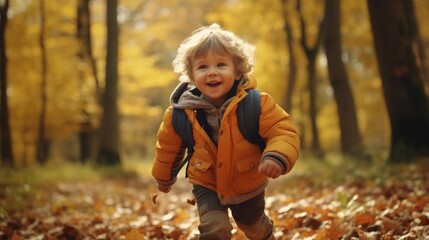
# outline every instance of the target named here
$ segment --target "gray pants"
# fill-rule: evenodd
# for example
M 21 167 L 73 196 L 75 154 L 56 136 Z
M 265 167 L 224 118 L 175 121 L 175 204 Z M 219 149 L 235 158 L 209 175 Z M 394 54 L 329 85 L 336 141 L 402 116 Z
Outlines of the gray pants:
M 194 184 L 193 194 L 194 193 L 196 200 L 200 219 L 200 223 L 199 227 L 200 235 L 199 239 L 207 239 L 211 240 L 220 239 L 231 239 L 231 231 L 233 227 L 229 221 L 228 208 L 230 209 L 235 222 L 240 230 L 244 232 L 247 238 L 260 240 L 265 239 L 274 239 L 272 235 L 273 230 L 273 226 L 272 222 L 264 212 L 265 208 L 265 204 L 264 193 L 261 194 L 240 204 L 225 206 L 221 205 L 216 192 Z

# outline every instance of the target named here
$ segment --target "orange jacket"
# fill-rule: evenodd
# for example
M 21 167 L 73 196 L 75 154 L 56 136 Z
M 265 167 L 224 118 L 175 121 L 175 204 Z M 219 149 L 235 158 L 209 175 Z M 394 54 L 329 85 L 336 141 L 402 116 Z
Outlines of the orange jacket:
M 258 167 L 265 157 L 269 156 L 281 161 L 284 168 L 284 175 L 291 170 L 298 158 L 299 154 L 300 141 L 295 127 L 292 122 L 290 115 L 283 110 L 274 100 L 271 96 L 266 93 L 261 92 L 261 109 L 259 134 L 265 139 L 267 144 L 265 150 L 261 153 L 259 147 L 250 143 L 242 136 L 238 126 L 238 122 L 236 113 L 237 103 L 247 95 L 245 89 L 255 87 L 257 83 L 251 82 L 245 86 L 238 89 L 235 97 L 229 104 L 225 111 L 220 125 L 218 143 L 217 147 L 198 123 L 193 109 L 184 109 L 193 127 L 193 134 L 195 143 L 193 156 L 191 157 L 187 171 L 190 183 L 200 185 L 217 192 L 222 204 L 226 205 L 239 203 L 249 199 L 264 191 L 268 181 L 266 176 L 258 172 Z M 171 171 L 183 158 L 183 150 L 182 139 L 174 130 L 172 124 L 172 106 L 166 110 L 159 129 L 152 174 L 159 184 L 172 185 L 176 179 L 171 176 Z

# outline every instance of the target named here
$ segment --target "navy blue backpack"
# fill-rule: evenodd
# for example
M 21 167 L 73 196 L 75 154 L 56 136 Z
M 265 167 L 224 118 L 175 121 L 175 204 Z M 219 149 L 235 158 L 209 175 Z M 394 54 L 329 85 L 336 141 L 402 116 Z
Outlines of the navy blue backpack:
M 259 146 L 261 152 L 265 149 L 266 143 L 259 134 L 259 118 L 261 109 L 260 100 L 260 92 L 254 88 L 247 90 L 248 95 L 243 100 L 238 103 L 237 110 L 238 125 L 241 133 L 245 138 L 245 139 L 251 143 Z M 180 171 L 189 161 L 194 151 L 194 142 L 192 130 L 192 126 L 184 110 L 182 109 L 173 108 L 172 115 L 172 121 L 173 127 L 176 133 L 181 136 L 187 148 L 187 154 L 186 156 L 179 166 L 172 170 L 172 176 L 176 176 Z M 208 125 L 206 120 L 204 114 L 199 114 L 197 109 L 197 118 L 199 122 L 203 127 Z

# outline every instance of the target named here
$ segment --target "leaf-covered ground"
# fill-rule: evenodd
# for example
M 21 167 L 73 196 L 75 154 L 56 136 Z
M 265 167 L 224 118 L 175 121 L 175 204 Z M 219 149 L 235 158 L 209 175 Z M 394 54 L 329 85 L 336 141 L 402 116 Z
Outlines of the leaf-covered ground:
M 266 195 L 267 211 L 275 222 L 275 239 L 389 239 L 429 239 L 429 167 L 424 164 L 392 167 L 373 167 L 369 164 L 363 167 L 334 167 L 330 165 L 321 165 L 313 166 L 317 170 L 301 169 L 290 175 L 271 182 Z M 185 179 L 180 179 L 170 194 L 161 194 L 157 193 L 152 178 L 141 177 L 122 177 L 76 180 L 52 181 L 39 184 L 23 183 L 0 183 L 0 239 L 176 239 L 198 239 L 198 221 L 196 206 L 192 204 L 191 190 Z M 245 239 L 241 231 L 234 230 L 234 239 Z M 153 194 L 158 194 L 155 205 Z

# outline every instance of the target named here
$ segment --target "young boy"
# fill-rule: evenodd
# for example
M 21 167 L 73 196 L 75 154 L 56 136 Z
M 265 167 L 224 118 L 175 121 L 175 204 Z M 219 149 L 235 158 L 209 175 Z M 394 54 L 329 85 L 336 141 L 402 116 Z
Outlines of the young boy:
M 160 191 L 167 193 L 176 180 L 172 170 L 178 167 L 184 156 L 185 146 L 182 139 L 174 130 L 172 124 L 172 108 L 184 109 L 192 126 L 194 142 L 194 151 L 187 168 L 187 176 L 192 184 L 200 219 L 199 230 L 201 239 L 230 239 L 232 227 L 228 214 L 229 208 L 237 225 L 249 239 L 273 239 L 273 224 L 264 211 L 265 205 L 264 194 L 269 178 L 274 179 L 289 172 L 298 158 L 300 142 L 296 129 L 287 113 L 266 93 L 260 93 L 261 111 L 259 121 L 259 135 L 267 142 L 263 153 L 258 146 L 246 141 L 239 129 L 236 111 L 237 105 L 247 94 L 246 89 L 256 88 L 256 82 L 248 76 L 253 69 L 253 57 L 254 47 L 231 32 L 221 29 L 219 25 L 214 24 L 199 29 L 181 43 L 176 57 L 173 62 L 175 72 L 181 75 L 181 82 L 173 92 L 171 98 L 171 105 L 166 111 L 158 132 L 158 138 L 152 172 Z M 197 118 L 202 111 L 207 123 L 202 127 Z

